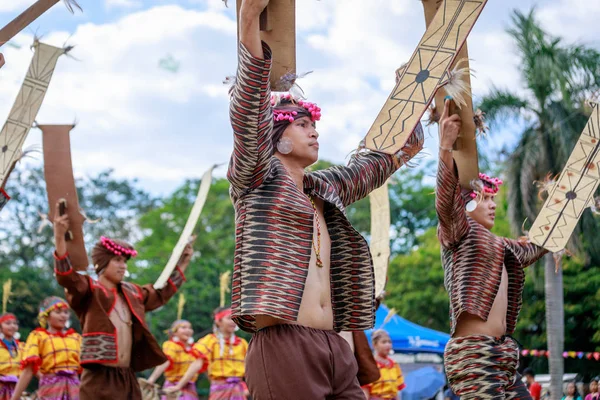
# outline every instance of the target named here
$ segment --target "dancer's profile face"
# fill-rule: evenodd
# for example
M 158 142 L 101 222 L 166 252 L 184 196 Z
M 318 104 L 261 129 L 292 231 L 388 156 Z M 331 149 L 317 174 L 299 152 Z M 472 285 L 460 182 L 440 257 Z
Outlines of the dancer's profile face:
M 316 129 L 316 124 L 308 117 L 301 117 L 290 123 L 283 133 L 282 138 L 289 139 L 293 144 L 291 153 L 285 155 L 280 153 L 281 157 L 292 158 L 298 161 L 304 168 L 313 164 L 318 160 L 319 146 L 318 139 L 319 135 Z
M 110 261 L 105 269 L 101 273 L 107 280 L 115 284 L 120 283 L 124 279 L 127 269 L 126 258 L 122 256 L 114 256 Z
M 392 344 L 391 340 L 389 336 L 383 336 L 374 343 L 374 346 L 375 350 L 378 354 L 379 355 L 383 357 L 388 356 L 392 348 Z
M 178 328 L 175 334 L 182 342 L 187 342 L 187 341 L 193 334 L 193 329 L 191 323 L 187 322 L 183 322 Z
M 61 309 L 51 311 L 48 318 L 48 325 L 55 330 L 60 331 L 65 328 L 70 316 L 70 311 L 66 308 L 59 308 Z
M 471 212 L 467 212 L 467 215 L 490 231 L 495 224 L 496 210 L 495 196 L 490 194 L 484 194 L 483 199 L 479 203 L 476 209 Z
M 12 339 L 15 334 L 18 330 L 19 326 L 17 321 L 13 319 L 11 319 L 1 323 L 1 331 L 5 338 L 10 339 Z
M 226 316 L 221 319 L 221 320 L 216 322 L 216 324 L 220 331 L 225 335 L 230 335 L 235 332 L 236 325 L 234 321 L 232 320 L 230 316 Z
M 598 391 L 598 382 L 594 381 L 593 380 L 590 384 L 590 391 L 594 393 Z

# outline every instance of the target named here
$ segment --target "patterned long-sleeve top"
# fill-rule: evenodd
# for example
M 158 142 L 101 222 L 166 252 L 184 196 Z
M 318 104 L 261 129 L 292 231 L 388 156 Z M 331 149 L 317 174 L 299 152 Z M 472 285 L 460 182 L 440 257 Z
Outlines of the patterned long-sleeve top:
M 52 333 L 43 328 L 37 328 L 29 334 L 25 346 L 22 357 L 22 366 L 25 367 L 31 365 L 35 374 L 39 371 L 43 374 L 54 374 L 60 371 L 80 372 L 80 353 L 82 340 L 81 335 L 74 330 L 70 329 L 64 332 Z
M 135 371 L 142 371 L 163 363 L 168 360 L 150 331 L 145 319 L 145 313 L 163 306 L 177 291 L 185 279 L 182 271 L 178 268 L 174 271 L 165 287 L 161 289 L 156 289 L 150 284 L 141 286 L 128 282 L 122 282 L 115 289 L 107 289 L 89 276 L 77 273 L 73 268 L 68 253 L 61 257 L 57 257 L 55 252 L 55 273 L 58 284 L 65 288 L 67 301 L 80 320 L 83 332 L 83 340 L 81 356 L 81 364 L 116 364 L 118 360 L 117 350 L 118 346 L 116 329 L 108 316 L 115 306 L 119 292 L 123 295 L 132 315 L 133 342 L 132 347 L 131 368 Z
M 367 196 L 370 192 L 383 184 L 403 164 L 423 148 L 423 132 L 420 126 L 415 130 L 402 150 L 395 155 L 364 151 L 354 154 L 348 166 L 304 174 L 304 195 L 298 188 L 280 161 L 273 154 L 272 136 L 273 130 L 273 113 L 270 101 L 269 79 L 271 64 L 271 50 L 263 43 L 265 59 L 254 58 L 241 43 L 239 49 L 239 61 L 236 84 L 233 88 L 230 115 L 234 136 L 234 148 L 227 175 L 231 185 L 231 195 L 236 213 L 236 244 L 232 285 L 232 311 L 234 320 L 243 330 L 255 332 L 255 315 L 266 315 L 288 321 L 296 321 L 305 285 L 311 253 L 314 211 L 307 195 L 320 198 L 325 204 L 324 215 L 331 240 L 331 256 L 330 277 L 335 330 L 368 330 L 374 324 L 374 278 L 372 262 L 367 242 L 351 225 L 346 217 L 345 207 Z
M 544 255 L 547 251 L 531 243 L 524 243 L 514 240 L 496 236 L 483 226 L 467 216 L 458 177 L 453 164 L 452 170 L 440 160 L 437 176 L 436 201 L 436 209 L 439 220 L 438 237 L 442 247 L 442 263 L 444 268 L 446 289 L 449 293 L 450 305 L 451 335 L 455 331 L 458 318 L 464 311 L 487 321 L 490 312 L 500 286 L 503 268 L 505 265 L 508 276 L 507 334 L 513 334 L 522 304 L 522 296 L 524 284 L 524 268 L 534 263 Z

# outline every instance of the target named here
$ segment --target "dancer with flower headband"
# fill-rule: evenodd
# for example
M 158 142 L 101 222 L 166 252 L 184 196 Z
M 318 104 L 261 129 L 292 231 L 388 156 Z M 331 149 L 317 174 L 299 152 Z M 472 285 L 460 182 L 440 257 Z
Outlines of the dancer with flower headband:
M 442 247 L 442 262 L 445 274 L 445 285 L 450 297 L 451 338 L 446 347 L 444 356 L 446 373 L 452 390 L 463 399 L 498 398 L 531 398 L 524 383 L 518 378 L 517 369 L 519 351 L 516 341 L 510 336 L 514 331 L 521 307 L 524 282 L 524 268 L 534 263 L 545 254 L 545 250 L 524 240 L 518 241 L 495 236 L 490 230 L 494 227 L 496 205 L 494 200 L 502 181 L 483 174 L 479 174 L 479 180 L 472 183 L 473 189 L 461 189 L 452 150 L 461 128 L 461 121 L 459 115 L 449 115 L 451 100 L 447 100 L 440 122 L 440 145 L 436 195 L 436 208 L 439 220 L 438 237 Z
M 236 326 L 231 317 L 231 309 L 227 307 L 219 307 L 214 312 L 214 333 L 209 334 L 199 340 L 194 346 L 195 353 L 199 355 L 198 359 L 192 363 L 183 377 L 176 386 L 164 390 L 168 392 L 182 390 L 190 381 L 206 368 L 211 382 L 209 400 L 246 400 L 248 395 L 248 389 L 244 381 L 245 373 L 245 361 L 248 345 L 246 340 L 235 335 Z
M 150 284 L 142 286 L 124 281 L 128 261 L 138 254 L 131 245 L 123 241 L 102 237 L 92 250 L 92 260 L 98 280 L 75 272 L 69 258 L 65 237 L 69 229 L 69 214 L 60 215 L 60 201 L 56 206 L 54 221 L 55 251 L 55 272 L 58 283 L 65 288 L 69 303 L 79 318 L 83 329 L 83 340 L 81 362 L 84 369 L 81 380 L 81 400 L 112 400 L 121 398 L 125 392 L 130 400 L 141 400 L 141 392 L 135 373 L 164 363 L 167 359 L 146 324 L 145 313 L 161 307 L 174 295 L 185 280 L 184 273 L 194 252 L 190 244 L 186 247 L 175 270 L 164 288 L 156 289 Z
M 356 361 L 347 342 L 335 332 L 371 329 L 374 322 L 374 282 L 372 261 L 366 240 L 350 225 L 345 213 L 347 206 L 365 197 L 374 189 L 384 184 L 391 175 L 422 149 L 423 133 L 420 125 L 412 134 L 404 148 L 393 156 L 360 148 L 347 166 L 308 173 L 304 170 L 318 160 L 319 144 L 316 123 L 321 119 L 321 111 L 315 104 L 295 100 L 288 96 L 271 97 L 269 78 L 272 62 L 271 51 L 267 44 L 261 42 L 259 17 L 269 0 L 243 0 L 239 14 L 239 61 L 236 81 L 231 93 L 230 117 L 234 135 L 234 147 L 227 175 L 231 185 L 231 195 L 236 213 L 236 239 L 232 291 L 233 320 L 243 329 L 254 334 L 248 350 L 246 379 L 253 399 L 285 399 L 364 398 L 357 377 Z
M 399 365 L 388 356 L 392 348 L 392 342 L 388 332 L 382 329 L 378 329 L 372 333 L 371 338 L 373 343 L 375 359 L 380 372 L 380 377 L 376 382 L 362 387 L 368 400 L 393 400 L 397 399 L 398 393 L 406 387 L 403 374 Z
M 35 374 L 39 376 L 39 387 L 37 391 L 37 397 L 46 400 L 78 400 L 80 396 L 80 385 L 79 374 L 81 370 L 80 359 L 81 335 L 72 329 L 67 329 L 70 313 L 69 305 L 64 299 L 52 296 L 47 298 L 41 303 L 38 316 L 40 327 L 31 332 L 27 339 L 22 356 L 22 371 L 12 396 L 12 400 L 19 400 Z
M 161 375 L 165 375 L 164 389 L 176 387 L 192 364 L 202 356 L 193 347 L 194 342 L 192 337 L 194 332 L 190 322 L 183 319 L 177 319 L 168 330 L 169 340 L 163 343 L 162 349 L 168 360 L 163 364 L 155 368 L 147 382 L 152 385 L 156 382 Z M 196 373 L 188 382 L 175 391 L 180 391 L 179 400 L 191 400 L 198 399 L 196 384 L 198 373 Z M 160 399 L 167 400 L 166 395 Z

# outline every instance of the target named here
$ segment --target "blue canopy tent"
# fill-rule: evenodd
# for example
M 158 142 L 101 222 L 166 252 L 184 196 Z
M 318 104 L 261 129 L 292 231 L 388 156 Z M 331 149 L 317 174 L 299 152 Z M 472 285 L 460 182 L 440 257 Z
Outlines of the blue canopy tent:
M 395 352 L 402 353 L 432 353 L 443 354 L 446 345 L 450 338 L 450 335 L 417 325 L 397 315 L 392 316 L 390 320 L 382 327 L 383 324 L 390 311 L 388 307 L 382 303 L 376 313 L 375 329 L 383 328 L 388 332 L 392 341 L 392 347 Z M 370 342 L 373 329 L 365 332 Z

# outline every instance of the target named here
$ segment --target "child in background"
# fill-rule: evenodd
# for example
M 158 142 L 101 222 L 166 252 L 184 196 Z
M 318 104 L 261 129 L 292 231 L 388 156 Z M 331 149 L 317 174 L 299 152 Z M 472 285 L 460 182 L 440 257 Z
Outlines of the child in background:
M 393 400 L 397 399 L 398 393 L 405 388 L 404 379 L 401 368 L 396 362 L 389 358 L 389 354 L 392 349 L 392 344 L 390 336 L 386 331 L 380 329 L 373 332 L 372 339 L 375 359 L 380 370 L 381 376 L 379 380 L 372 384 L 364 386 L 363 389 L 368 399 L 373 400 Z

